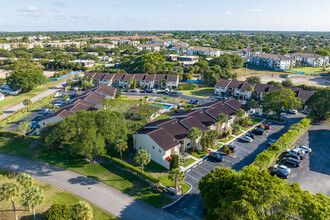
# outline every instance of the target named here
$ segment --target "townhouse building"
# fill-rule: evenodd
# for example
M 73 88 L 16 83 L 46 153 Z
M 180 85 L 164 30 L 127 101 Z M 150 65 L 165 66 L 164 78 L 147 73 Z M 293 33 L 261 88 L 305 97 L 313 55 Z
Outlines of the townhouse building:
M 137 49 L 142 50 L 147 50 L 156 51 L 160 51 L 160 50 L 162 46 L 162 44 L 154 43 L 150 44 L 141 44 L 136 46 Z
M 99 43 L 95 44 L 90 45 L 90 47 L 95 48 L 102 47 L 110 50 L 111 49 L 115 47 L 115 46 L 116 45 L 112 44 Z
M 290 69 L 294 67 L 295 67 L 296 62 L 294 58 L 291 58 L 289 57 L 276 54 L 272 54 L 262 53 L 264 54 L 259 54 L 251 55 L 249 61 L 249 63 L 253 65 L 258 66 L 264 67 L 272 69 L 278 68 L 283 69 Z
M 45 117 L 38 122 L 41 128 L 46 127 L 48 124 L 53 123 L 60 121 L 69 116 L 81 110 L 87 111 L 104 110 L 103 104 L 106 99 L 110 99 L 114 98 L 116 93 L 116 89 L 112 87 L 105 85 L 101 84 L 97 86 L 89 89 L 85 91 L 80 95 L 73 98 L 67 103 L 61 106 L 58 111 Z
M 329 64 L 329 57 L 316 54 L 304 53 L 298 52 L 296 53 L 291 53 L 284 55 L 286 56 L 295 59 L 296 63 L 298 62 L 303 66 L 309 66 L 313 67 L 328 66 Z
M 10 50 L 11 49 L 11 45 L 9 44 L 0 44 L 0 49 Z
M 192 148 L 193 146 L 198 150 L 202 149 L 199 138 L 193 143 L 188 137 L 189 131 L 194 127 L 203 131 L 212 130 L 216 130 L 220 135 L 223 131 L 231 129 L 232 124 L 236 122 L 235 112 L 242 107 L 246 112 L 247 108 L 235 99 L 231 99 L 224 101 L 218 101 L 199 106 L 195 109 L 181 112 L 171 116 L 169 119 L 159 120 L 145 125 L 144 128 L 133 134 L 133 145 L 136 150 L 144 149 L 150 154 L 152 160 L 166 168 L 169 169 L 169 163 L 167 158 L 174 154 L 182 156 L 182 152 Z M 227 123 L 219 124 L 216 119 L 220 113 L 227 114 L 229 119 Z
M 188 47 L 184 46 L 180 46 L 182 45 L 178 46 L 175 46 L 167 48 L 168 51 L 173 51 L 178 54 L 183 54 L 187 53 Z
M 224 53 L 221 51 L 213 48 L 205 47 L 190 47 L 192 48 L 188 48 L 186 52 L 189 55 L 199 55 L 203 54 L 209 56 L 216 57 L 217 55 L 217 57 L 222 55 Z
M 114 87 L 119 88 L 130 88 L 131 84 L 136 83 L 137 88 L 150 89 L 159 89 L 170 88 L 174 89 L 178 87 L 179 83 L 179 76 L 175 74 L 158 74 L 154 75 L 146 74 L 123 74 L 117 73 L 119 74 L 101 73 L 92 73 L 90 72 L 85 74 L 84 78 L 91 78 L 94 85 L 98 85 L 103 84 Z
M 294 92 L 296 97 L 301 99 L 302 105 L 302 109 L 305 109 L 305 103 L 308 99 L 314 92 L 314 91 L 303 90 L 303 89 L 292 87 L 280 87 L 266 84 L 254 83 L 256 84 L 251 84 L 247 82 L 227 79 L 220 79 L 215 85 L 215 95 L 224 96 L 235 96 L 239 99 L 245 100 L 254 99 L 259 100 L 263 100 L 265 94 L 271 92 L 280 90 L 284 88 L 286 89 L 290 89 Z

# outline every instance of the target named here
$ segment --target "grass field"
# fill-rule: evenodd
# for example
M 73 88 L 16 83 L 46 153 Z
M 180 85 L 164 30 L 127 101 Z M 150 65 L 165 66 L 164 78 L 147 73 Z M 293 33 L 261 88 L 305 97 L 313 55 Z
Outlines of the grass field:
M 129 173 L 119 169 L 112 164 L 104 163 L 97 163 L 93 164 L 89 163 L 82 157 L 63 150 L 56 150 L 46 149 L 41 145 L 21 140 L 0 137 L 0 152 L 7 153 L 39 160 L 59 166 L 82 174 L 94 178 L 133 196 L 157 208 L 160 208 L 167 204 L 173 202 L 173 199 L 163 196 L 154 190 L 149 184 L 137 177 Z M 152 174 L 156 173 L 159 177 L 165 174 L 165 169 L 152 161 L 148 166 L 146 166 L 144 170 Z
M 323 71 L 324 67 L 296 67 L 298 68 L 294 68 L 291 70 L 295 71 L 307 73 L 326 73 L 329 71 L 324 71 L 324 69 Z
M 191 158 L 189 158 L 189 160 L 182 166 L 186 167 L 195 162 L 195 160 Z
M 36 211 L 36 215 L 37 219 L 43 219 L 44 212 L 53 204 L 65 204 L 72 205 L 82 200 L 82 199 L 77 196 L 45 183 L 35 180 L 34 179 L 34 184 L 40 187 L 44 192 L 45 200 L 43 204 L 37 207 Z M 0 202 L 0 219 L 14 219 L 14 214 L 12 210 L 12 205 L 10 201 L 5 202 Z M 113 215 L 99 208 L 92 204 L 93 212 L 93 219 L 97 220 L 116 219 Z M 20 219 L 33 219 L 32 213 L 26 208 L 20 204 L 20 200 L 15 200 L 18 217 Z M 16 173 L 0 170 L 0 185 L 6 182 L 10 182 L 16 179 Z
M 191 155 L 199 159 L 208 154 L 207 153 L 206 151 L 193 151 L 189 153 L 191 154 Z
M 200 96 L 201 97 L 210 96 L 214 95 L 214 87 L 210 86 L 211 85 L 201 84 L 196 84 L 200 87 L 194 92 L 192 92 L 189 88 L 189 83 L 185 82 L 183 82 L 178 85 L 181 86 L 182 86 L 183 90 L 182 90 L 184 95 L 186 95 L 190 96 L 195 95 L 196 97 Z

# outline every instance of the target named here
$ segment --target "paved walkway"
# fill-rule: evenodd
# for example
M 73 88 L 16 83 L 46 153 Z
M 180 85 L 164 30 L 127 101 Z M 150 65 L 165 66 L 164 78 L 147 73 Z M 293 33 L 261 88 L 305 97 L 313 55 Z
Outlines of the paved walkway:
M 126 194 L 121 191 L 107 185 L 96 180 L 74 172 L 42 162 L 16 156 L 0 153 L 0 168 L 11 171 L 28 173 L 36 179 L 52 185 L 74 194 L 113 214 L 121 219 L 142 219 L 146 220 L 165 219 L 167 220 L 176 219 L 173 215 L 160 209 L 157 209 L 137 199 Z

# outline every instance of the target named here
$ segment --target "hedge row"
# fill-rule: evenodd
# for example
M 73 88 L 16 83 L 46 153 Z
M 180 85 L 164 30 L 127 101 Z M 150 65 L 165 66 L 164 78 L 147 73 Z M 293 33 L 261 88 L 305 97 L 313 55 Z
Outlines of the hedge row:
M 111 157 L 107 155 L 103 156 L 104 159 L 110 160 L 117 165 L 134 173 L 145 179 L 154 183 L 158 183 L 159 181 L 159 179 L 153 176 L 146 172 L 143 172 L 143 174 L 141 169 L 130 164 L 124 161 L 117 158 Z
M 297 140 L 304 131 L 308 129 L 312 119 L 311 119 L 307 117 L 303 119 L 298 123 L 293 125 L 292 125 L 289 130 L 278 139 L 275 143 L 270 146 L 270 148 L 265 150 L 259 154 L 257 156 L 254 162 L 253 161 L 253 165 L 257 166 L 260 170 L 267 168 L 274 160 L 276 158 L 292 144 Z
M 17 111 L 13 114 L 5 118 L 0 121 L 0 125 L 3 126 L 10 122 L 14 120 L 18 117 L 28 112 L 28 108 L 26 107 L 25 107 L 18 111 Z M 43 104 L 44 104 L 53 98 L 54 98 L 54 95 L 49 95 L 51 96 L 47 96 L 35 102 L 31 105 L 30 104 L 30 109 L 33 109 L 38 107 Z

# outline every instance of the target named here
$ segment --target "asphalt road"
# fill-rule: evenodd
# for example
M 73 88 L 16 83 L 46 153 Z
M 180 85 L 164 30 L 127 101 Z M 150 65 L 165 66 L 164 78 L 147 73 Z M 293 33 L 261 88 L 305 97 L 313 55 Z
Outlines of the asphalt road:
M 330 124 L 326 122 L 317 122 L 312 124 L 309 130 L 296 142 L 296 146 L 300 145 L 304 145 L 312 148 L 312 152 L 303 160 L 301 162 L 301 166 L 297 168 L 293 168 L 292 166 L 288 165 L 292 170 L 288 179 L 288 181 L 295 183 L 299 183 L 301 188 L 315 194 L 319 192 L 323 193 L 328 196 L 330 196 L 330 130 Z
M 232 169 L 239 170 L 253 162 L 256 156 L 265 149 L 268 148 L 268 143 L 269 139 L 277 139 L 288 130 L 290 126 L 300 121 L 304 116 L 300 114 L 295 115 L 282 115 L 288 119 L 286 124 L 271 123 L 273 122 L 267 123 L 273 126 L 271 130 L 260 136 L 256 136 L 253 142 L 249 143 L 244 143 L 238 140 L 231 142 L 238 148 L 235 153 L 236 157 L 224 156 L 224 160 L 220 162 L 211 161 L 208 157 L 195 166 L 185 172 L 186 176 L 186 180 L 185 181 L 192 185 L 192 190 L 176 203 L 164 209 L 181 219 L 203 219 L 206 212 L 198 188 L 198 183 L 201 178 L 206 175 L 217 166 L 224 167 Z
M 42 162 L 20 157 L 0 153 L 0 168 L 11 171 L 29 173 L 34 178 L 62 189 L 72 193 L 80 197 L 113 214 L 121 219 L 139 219 L 148 220 L 165 219 L 167 220 L 178 219 L 171 214 L 160 209 L 157 209 L 145 203 L 118 190 L 96 180 L 68 170 Z

